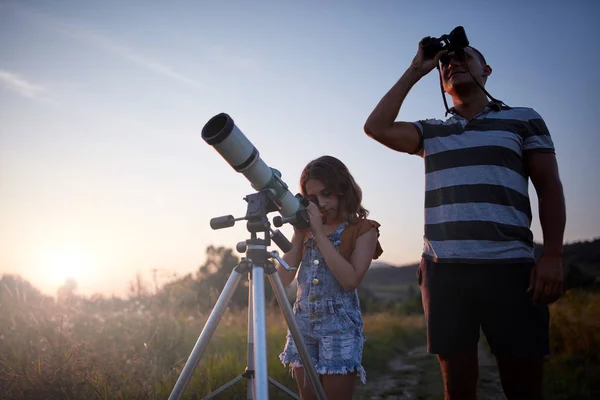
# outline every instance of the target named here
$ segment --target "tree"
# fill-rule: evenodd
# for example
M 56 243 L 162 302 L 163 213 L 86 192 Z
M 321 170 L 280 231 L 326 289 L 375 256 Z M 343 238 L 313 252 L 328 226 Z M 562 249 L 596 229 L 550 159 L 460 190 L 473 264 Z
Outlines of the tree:
M 62 286 L 58 290 L 57 294 L 57 298 L 59 302 L 69 304 L 75 299 L 77 287 L 78 285 L 75 279 L 69 277 Z
M 18 275 L 4 274 L 0 280 L 0 303 L 4 305 L 15 304 L 12 302 L 20 302 L 37 305 L 46 302 L 53 302 L 52 298 L 41 293 L 38 289 L 34 287 L 27 281 Z
M 140 300 L 149 296 L 150 292 L 140 273 L 136 273 L 135 281 L 130 281 L 129 286 L 129 298 L 132 299 Z
M 200 266 L 197 275 L 198 279 L 197 284 L 197 292 L 199 304 L 204 307 L 213 307 L 218 297 L 222 291 L 228 279 L 241 259 L 233 253 L 233 249 L 222 247 L 215 247 L 211 245 L 206 249 L 206 260 L 204 264 Z M 247 279 L 243 277 L 236 289 L 229 305 L 233 307 L 247 307 L 248 301 L 248 296 Z M 265 302 L 271 301 L 274 297 L 270 284 L 265 275 Z

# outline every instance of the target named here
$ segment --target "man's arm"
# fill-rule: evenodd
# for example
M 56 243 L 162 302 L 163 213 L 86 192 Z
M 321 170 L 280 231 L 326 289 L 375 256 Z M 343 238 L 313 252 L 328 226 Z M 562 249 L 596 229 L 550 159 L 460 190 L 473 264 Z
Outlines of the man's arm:
M 417 128 L 410 122 L 395 122 L 402 104 L 408 93 L 421 76 L 413 70 L 408 69 L 397 82 L 386 94 L 380 101 L 368 118 L 364 126 L 364 131 L 368 136 L 382 144 L 392 149 L 400 152 L 413 153 L 420 149 L 421 141 L 421 135 Z
M 556 256 L 562 256 L 563 250 L 563 240 L 566 221 L 566 209 L 563 188 L 559 175 L 558 165 L 554 154 L 547 152 L 533 152 L 525 157 L 527 168 L 538 197 L 539 203 L 539 217 L 543 232 L 544 249 L 543 253 L 547 255 Z
M 440 57 L 447 52 L 442 51 L 437 54 L 434 59 L 425 59 L 421 45 L 419 44 L 417 53 L 410 66 L 396 83 L 379 102 L 368 118 L 364 126 L 364 130 L 367 135 L 382 144 L 396 151 L 413 154 L 421 150 L 421 134 L 416 126 L 409 122 L 394 122 L 408 93 L 419 80 L 438 65 Z
M 534 290 L 534 304 L 548 304 L 557 300 L 563 292 L 563 273 L 562 264 L 564 231 L 566 223 L 566 211 L 564 195 L 555 154 L 551 152 L 534 152 L 526 152 L 525 159 L 526 167 L 536 191 L 539 202 L 539 216 L 543 234 L 543 250 L 542 255 L 533 272 L 530 290 Z

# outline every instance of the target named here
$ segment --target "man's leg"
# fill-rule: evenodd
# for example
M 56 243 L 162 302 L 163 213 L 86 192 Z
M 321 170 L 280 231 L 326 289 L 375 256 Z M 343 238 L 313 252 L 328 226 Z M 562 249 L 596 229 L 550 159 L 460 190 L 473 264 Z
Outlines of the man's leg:
M 489 312 L 483 316 L 482 329 L 497 360 L 502 384 L 507 400 L 526 399 L 538 400 L 543 398 L 543 368 L 545 356 L 549 354 L 549 311 L 547 306 L 540 307 L 534 306 L 531 300 L 532 294 L 526 292 L 528 285 L 531 265 L 525 264 L 514 264 L 516 265 L 490 266 L 489 272 L 493 275 L 494 284 L 486 288 L 486 307 Z
M 444 382 L 446 400 L 463 399 L 476 399 L 476 393 L 478 374 L 477 346 L 480 327 L 478 316 L 477 300 L 473 295 L 475 282 L 472 276 L 474 266 L 455 264 L 439 264 L 423 259 L 418 271 L 418 281 L 421 291 L 424 310 L 427 323 L 428 351 L 433 354 L 437 353 Z
M 444 380 L 445 400 L 456 400 L 460 399 L 469 400 L 477 400 L 476 392 L 478 377 L 478 367 L 477 348 L 471 351 L 449 354 L 442 354 L 438 355 L 443 379 Z
M 544 358 L 542 357 L 523 359 L 512 358 L 497 356 L 498 366 L 503 389 L 508 400 L 526 399 L 535 400 L 543 400 L 543 370 Z

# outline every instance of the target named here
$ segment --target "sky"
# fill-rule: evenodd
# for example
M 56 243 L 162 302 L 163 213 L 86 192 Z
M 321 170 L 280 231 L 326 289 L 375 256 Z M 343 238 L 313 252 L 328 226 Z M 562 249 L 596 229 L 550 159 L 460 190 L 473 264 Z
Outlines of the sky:
M 295 195 L 301 170 L 311 160 L 327 153 L 343 160 L 363 190 L 363 203 L 373 219 L 381 223 L 380 239 L 384 252 L 379 260 L 397 266 L 418 261 L 423 245 L 424 166 L 422 158 L 392 151 L 367 137 L 362 126 L 373 108 L 409 66 L 422 36 L 441 36 L 462 24 L 472 45 L 482 51 L 493 70 L 486 87 L 491 94 L 511 106 L 533 107 L 545 120 L 554 140 L 567 203 L 566 243 L 600 237 L 598 131 L 599 56 L 597 51 L 599 2 L 578 0 L 566 2 L 528 1 L 483 2 L 325 1 L 172 1 L 168 2 L 116 1 L 0 1 L 0 274 L 18 274 L 50 296 L 70 277 L 77 281 L 79 294 L 123 295 L 138 273 L 152 286 L 153 274 L 159 284 L 195 271 L 204 262 L 207 245 L 232 247 L 249 237 L 243 221 L 228 229 L 211 230 L 210 218 L 230 214 L 240 218 L 246 211 L 244 196 L 254 192 L 248 180 L 232 168 L 201 136 L 202 127 L 215 114 L 227 112 L 270 168 L 276 168 Z M 445 118 L 436 70 L 417 83 L 407 97 L 397 120 Z M 542 241 L 535 190 L 530 186 L 535 241 Z M 288 224 L 280 230 L 291 240 L 292 229 Z

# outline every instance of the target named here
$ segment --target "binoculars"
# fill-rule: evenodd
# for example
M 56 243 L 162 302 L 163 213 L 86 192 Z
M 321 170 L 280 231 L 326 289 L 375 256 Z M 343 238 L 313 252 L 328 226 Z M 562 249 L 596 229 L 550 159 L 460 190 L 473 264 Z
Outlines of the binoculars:
M 469 45 L 469 43 L 464 28 L 461 26 L 456 26 L 449 34 L 445 34 L 438 38 L 428 37 L 424 38 L 421 42 L 421 46 L 423 49 L 425 58 L 429 59 L 433 59 L 438 52 L 444 50 L 451 52 L 461 53 L 463 49 Z M 441 63 L 447 63 L 448 59 L 441 59 Z

